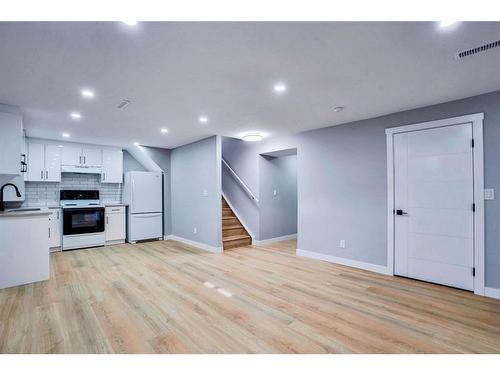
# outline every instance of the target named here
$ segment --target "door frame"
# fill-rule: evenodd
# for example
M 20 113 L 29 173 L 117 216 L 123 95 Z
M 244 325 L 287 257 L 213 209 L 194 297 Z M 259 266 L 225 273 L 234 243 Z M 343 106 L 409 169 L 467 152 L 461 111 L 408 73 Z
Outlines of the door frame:
M 474 236 L 473 247 L 475 274 L 474 281 L 474 293 L 480 295 L 485 295 L 485 247 L 484 243 L 485 239 L 484 234 L 484 162 L 483 139 L 483 125 L 484 113 L 475 113 L 473 114 L 438 120 L 418 123 L 385 129 L 386 136 L 387 152 L 387 197 L 388 201 L 387 208 L 387 222 L 388 226 L 387 241 L 387 270 L 390 275 L 394 275 L 394 265 L 395 245 L 394 234 L 395 220 L 393 212 L 394 208 L 394 134 L 458 125 L 466 123 L 472 123 L 472 132 L 474 141 L 473 154 L 473 183 L 475 210 L 473 219 L 474 223 L 473 234 Z

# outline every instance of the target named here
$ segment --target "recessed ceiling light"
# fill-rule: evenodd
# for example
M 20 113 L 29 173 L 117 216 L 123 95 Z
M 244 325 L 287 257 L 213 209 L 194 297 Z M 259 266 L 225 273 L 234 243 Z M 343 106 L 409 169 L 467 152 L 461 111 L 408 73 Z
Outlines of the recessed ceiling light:
M 199 118 L 199 122 L 204 124 L 207 123 L 208 123 L 208 118 L 205 116 L 200 116 Z
M 69 115 L 74 119 L 79 119 L 81 118 L 81 114 L 76 112 L 74 112 Z
M 441 21 L 439 25 L 441 28 L 445 28 L 457 23 L 457 21 Z
M 244 135 L 243 135 L 242 139 L 245 141 L 250 142 L 255 142 L 260 141 L 264 138 L 263 137 L 260 133 L 248 133 Z
M 95 95 L 93 91 L 89 89 L 84 89 L 81 91 L 81 95 L 86 98 L 93 98 Z
M 340 112 L 344 110 L 346 108 L 343 106 L 337 106 L 333 108 L 333 111 L 336 112 Z
M 133 143 L 135 146 L 139 146 L 139 142 L 135 142 Z
M 162 131 L 160 132 L 164 134 L 168 133 L 168 129 L 164 128 L 163 128 L 159 131 Z
M 62 137 L 67 138 L 71 137 L 70 136 L 70 134 L 68 133 L 62 133 Z
M 139 23 L 136 21 L 123 21 L 124 24 L 128 26 L 135 26 Z
M 277 93 L 284 93 L 287 89 L 286 85 L 283 83 L 276 83 L 273 87 L 274 91 Z

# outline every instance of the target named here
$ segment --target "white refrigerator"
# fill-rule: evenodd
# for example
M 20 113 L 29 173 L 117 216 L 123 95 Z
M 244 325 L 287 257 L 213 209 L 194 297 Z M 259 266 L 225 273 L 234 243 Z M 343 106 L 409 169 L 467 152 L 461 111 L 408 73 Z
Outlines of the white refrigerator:
M 163 177 L 161 172 L 150 172 L 133 171 L 125 173 L 123 192 L 123 201 L 128 205 L 127 210 L 127 242 L 134 243 L 140 240 L 153 239 L 162 239 L 163 235 Z

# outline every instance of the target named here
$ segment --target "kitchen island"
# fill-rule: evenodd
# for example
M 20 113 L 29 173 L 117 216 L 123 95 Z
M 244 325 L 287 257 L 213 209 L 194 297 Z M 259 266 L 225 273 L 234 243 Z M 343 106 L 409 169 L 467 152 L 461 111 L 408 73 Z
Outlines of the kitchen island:
M 49 242 L 48 223 L 50 212 L 48 209 L 18 209 L 16 210 L 4 211 L 0 212 L 0 289 L 49 279 Z

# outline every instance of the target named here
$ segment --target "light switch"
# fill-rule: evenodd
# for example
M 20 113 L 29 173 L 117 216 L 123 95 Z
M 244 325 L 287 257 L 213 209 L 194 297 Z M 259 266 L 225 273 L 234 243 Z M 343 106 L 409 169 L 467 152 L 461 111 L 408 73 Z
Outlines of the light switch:
M 340 240 L 339 245 L 340 248 L 344 248 L 346 247 L 345 242 L 345 240 Z
M 494 200 L 494 189 L 490 188 L 486 189 L 484 189 L 484 199 L 487 200 Z
M 208 190 L 204 189 L 202 193 L 203 197 L 208 197 Z

